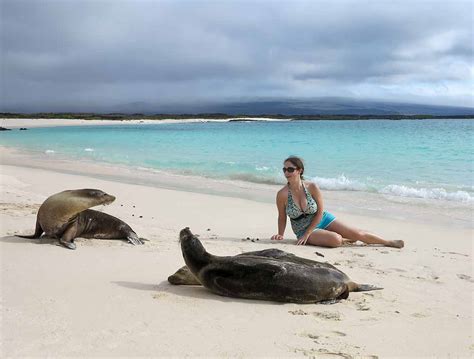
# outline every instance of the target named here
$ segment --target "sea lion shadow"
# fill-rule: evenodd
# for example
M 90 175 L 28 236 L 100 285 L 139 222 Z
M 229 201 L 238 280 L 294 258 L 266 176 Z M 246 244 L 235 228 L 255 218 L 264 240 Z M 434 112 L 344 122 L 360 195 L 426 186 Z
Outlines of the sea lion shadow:
M 136 282 L 122 281 L 113 281 L 110 283 L 113 283 L 126 288 L 138 290 L 153 291 L 157 290 L 158 285 L 156 284 L 140 283 Z
M 5 236 L 0 238 L 1 243 L 2 242 L 9 243 L 29 243 L 41 245 L 47 244 L 52 245 L 58 246 L 58 240 L 53 238 L 44 236 L 36 239 L 29 239 L 20 237 L 17 235 L 11 235 L 9 236 Z
M 163 281 L 154 287 L 158 288 L 160 293 L 166 293 L 175 295 L 185 297 L 195 298 L 201 300 L 210 300 L 217 301 L 225 303 L 238 302 L 246 303 L 254 305 L 267 305 L 271 304 L 278 305 L 284 305 L 285 303 L 266 301 L 247 299 L 221 296 L 212 292 L 206 288 L 202 286 L 198 285 L 172 285 L 167 281 Z

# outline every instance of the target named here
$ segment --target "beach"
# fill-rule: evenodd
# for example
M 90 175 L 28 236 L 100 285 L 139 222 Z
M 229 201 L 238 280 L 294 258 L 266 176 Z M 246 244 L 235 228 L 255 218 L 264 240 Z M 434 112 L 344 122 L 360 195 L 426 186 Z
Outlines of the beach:
M 276 232 L 277 212 L 274 202 L 277 186 L 261 184 L 228 185 L 219 181 L 180 176 L 158 179 L 159 174 L 139 174 L 125 167 L 93 164 L 87 167 L 81 162 L 36 157 L 1 147 L 1 197 L 0 227 L 2 310 L 1 357 L 106 357 L 146 356 L 151 357 L 319 357 L 323 358 L 380 357 L 470 357 L 474 354 L 472 304 L 473 285 L 472 260 L 472 226 L 446 220 L 442 209 L 419 214 L 415 208 L 400 202 L 394 211 L 414 213 L 408 218 L 395 216 L 384 207 L 374 215 L 367 211 L 355 211 L 351 193 L 324 192 L 328 207 L 342 220 L 387 238 L 405 240 L 405 249 L 357 245 L 332 249 L 297 245 L 288 223 L 285 241 L 275 242 L 269 239 Z M 234 255 L 244 252 L 276 248 L 307 258 L 334 264 L 355 281 L 383 287 L 380 291 L 351 293 L 348 299 L 334 304 L 287 304 L 220 297 L 202 287 L 171 286 L 166 279 L 184 264 L 178 240 L 179 230 L 189 226 L 210 253 L 218 255 Z M 116 201 L 105 207 L 95 208 L 125 220 L 141 237 L 149 240 L 142 247 L 115 240 L 76 239 L 77 251 L 67 250 L 52 239 L 33 240 L 18 238 L 14 234 L 33 234 L 37 209 L 47 197 L 64 189 L 98 188 L 117 197 Z M 82 126 L 83 122 L 43 120 L 2 120 L 0 126 L 11 128 L 71 124 Z
M 30 118 L 0 118 L 0 127 L 12 129 L 26 128 L 68 126 L 97 126 L 141 124 L 154 124 L 159 123 L 163 124 L 174 123 L 184 123 L 217 122 L 228 122 L 230 119 L 212 119 L 204 118 L 182 119 L 162 119 L 158 120 L 144 119 L 122 120 L 110 120 L 70 119 L 48 118 L 44 119 Z M 259 117 L 237 117 L 232 120 L 247 121 L 270 121 L 277 122 L 286 120 L 275 119 Z

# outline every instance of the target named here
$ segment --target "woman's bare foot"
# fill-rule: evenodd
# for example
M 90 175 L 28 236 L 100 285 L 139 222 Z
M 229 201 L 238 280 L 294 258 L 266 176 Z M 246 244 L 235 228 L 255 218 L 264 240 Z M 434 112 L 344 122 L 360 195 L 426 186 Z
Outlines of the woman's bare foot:
M 354 244 L 358 241 L 356 240 L 355 240 L 343 238 L 342 240 L 342 244 L 340 245 L 345 246 L 351 246 L 356 245 Z
M 387 242 L 386 246 L 395 248 L 399 248 L 400 249 L 404 247 L 404 241 L 402 240 L 394 240 L 390 241 L 387 241 Z

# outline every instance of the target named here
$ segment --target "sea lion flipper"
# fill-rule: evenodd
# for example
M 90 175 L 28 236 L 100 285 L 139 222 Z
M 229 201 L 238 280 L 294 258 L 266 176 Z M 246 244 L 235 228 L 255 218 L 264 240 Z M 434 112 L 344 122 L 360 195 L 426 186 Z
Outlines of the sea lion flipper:
M 75 243 L 71 241 L 69 242 L 64 241 L 61 239 L 59 240 L 60 244 L 69 249 L 74 250 L 76 249 L 76 247 Z
M 128 242 L 134 245 L 142 245 L 145 243 L 135 234 L 137 233 L 130 233 L 127 237 Z
M 368 291 L 377 290 L 381 290 L 384 288 L 368 284 L 358 284 L 356 288 L 352 291 L 357 292 Z
M 77 234 L 77 222 L 75 222 L 70 225 L 67 228 L 64 232 L 59 240 L 60 244 L 64 246 L 69 249 L 74 250 L 76 249 L 76 245 L 73 241 Z

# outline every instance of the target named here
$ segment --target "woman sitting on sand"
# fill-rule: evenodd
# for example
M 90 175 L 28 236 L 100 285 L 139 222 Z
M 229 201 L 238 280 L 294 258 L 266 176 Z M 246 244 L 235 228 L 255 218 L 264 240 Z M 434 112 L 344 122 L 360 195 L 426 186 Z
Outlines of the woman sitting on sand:
M 271 240 L 282 240 L 285 231 L 288 215 L 290 219 L 292 228 L 297 238 L 297 245 L 303 245 L 307 244 L 326 247 L 338 247 L 345 243 L 353 243 L 359 240 L 367 244 L 381 244 L 388 247 L 403 248 L 404 242 L 400 240 L 385 240 L 380 237 L 346 225 L 341 222 L 332 214 L 324 210 L 322 195 L 317 185 L 312 182 L 303 181 L 304 165 L 302 159 L 293 155 L 284 161 L 283 171 L 288 183 L 277 194 L 276 200 L 278 211 L 278 234 L 272 236 Z

